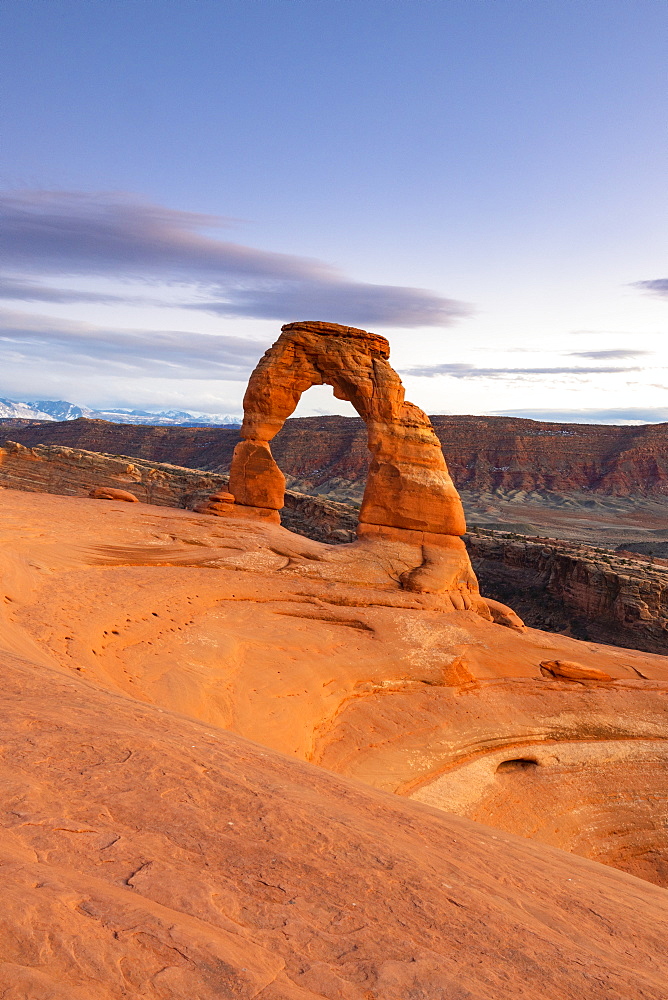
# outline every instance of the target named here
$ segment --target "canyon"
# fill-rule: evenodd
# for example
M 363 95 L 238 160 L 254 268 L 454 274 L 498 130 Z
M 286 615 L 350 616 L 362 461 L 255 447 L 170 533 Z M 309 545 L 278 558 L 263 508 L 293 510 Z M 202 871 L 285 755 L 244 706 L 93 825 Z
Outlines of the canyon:
M 623 427 L 550 423 L 502 417 L 432 416 L 431 421 L 448 462 L 448 468 L 460 496 L 468 523 L 485 528 L 558 538 L 613 548 L 642 545 L 659 555 L 668 530 L 668 424 Z M 0 434 L 27 446 L 52 444 L 227 474 L 240 433 L 237 429 L 129 426 L 83 419 L 58 423 L 15 420 L 0 421 Z M 288 419 L 272 441 L 272 451 L 290 489 L 338 502 L 360 504 L 370 463 L 363 420 L 353 418 L 329 416 Z
M 557 632 L 581 639 L 658 653 L 668 651 L 668 561 L 653 560 L 632 551 L 616 552 L 575 542 L 478 529 L 473 529 L 465 538 L 473 566 L 486 594 L 513 607 L 528 624 L 552 632 Z

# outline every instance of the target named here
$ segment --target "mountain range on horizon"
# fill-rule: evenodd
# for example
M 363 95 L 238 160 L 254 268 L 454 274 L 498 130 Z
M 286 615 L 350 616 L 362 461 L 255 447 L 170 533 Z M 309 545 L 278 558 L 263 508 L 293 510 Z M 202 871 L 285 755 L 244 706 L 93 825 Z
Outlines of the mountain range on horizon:
M 176 410 L 149 411 L 141 409 L 117 408 L 102 410 L 93 409 L 64 400 L 32 400 L 18 401 L 0 397 L 0 419 L 22 419 L 60 422 L 83 418 L 108 420 L 117 423 L 174 426 L 204 426 L 237 427 L 241 425 L 241 417 L 236 415 L 224 415 Z

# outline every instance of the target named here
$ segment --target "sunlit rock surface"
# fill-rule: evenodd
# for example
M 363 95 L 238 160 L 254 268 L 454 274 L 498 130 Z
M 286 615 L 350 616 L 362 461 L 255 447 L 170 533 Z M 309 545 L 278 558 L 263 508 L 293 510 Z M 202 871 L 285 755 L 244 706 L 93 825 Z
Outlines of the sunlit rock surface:
M 36 663 L 76 675 L 99 687 L 234 732 L 272 748 L 386 790 L 413 797 L 603 861 L 659 882 L 665 881 L 668 657 L 594 644 L 536 630 L 519 631 L 491 622 L 472 610 L 455 610 L 448 595 L 407 593 L 400 584 L 406 556 L 397 546 L 329 545 L 295 535 L 282 527 L 151 506 L 1 491 L 0 560 L 4 593 L 1 647 Z M 610 676 L 610 681 L 545 676 L 541 662 L 572 661 Z M 515 771 L 498 765 L 526 758 L 535 763 Z

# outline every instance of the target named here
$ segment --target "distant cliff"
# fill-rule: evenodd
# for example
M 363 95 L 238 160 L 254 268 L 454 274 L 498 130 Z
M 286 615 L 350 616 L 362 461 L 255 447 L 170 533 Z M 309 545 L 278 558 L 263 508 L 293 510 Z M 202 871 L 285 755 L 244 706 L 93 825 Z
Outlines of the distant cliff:
M 528 625 L 548 631 L 571 635 L 575 638 L 663 654 L 668 651 L 668 562 L 652 563 L 629 552 L 617 553 L 594 547 L 550 539 L 528 538 L 488 531 L 468 533 L 466 544 L 483 593 L 512 606 Z
M 668 496 L 668 424 L 623 426 L 547 423 L 511 417 L 431 416 L 457 487 L 474 492 L 518 490 L 553 491 L 584 491 L 617 496 Z M 236 429 L 120 425 L 100 420 L 80 419 L 66 422 L 0 421 L 0 433 L 26 445 L 55 444 L 220 472 L 227 471 L 239 435 Z M 301 491 L 330 493 L 337 498 L 360 496 L 367 475 L 369 459 L 363 422 L 355 418 L 330 416 L 289 419 L 271 447 L 291 486 Z

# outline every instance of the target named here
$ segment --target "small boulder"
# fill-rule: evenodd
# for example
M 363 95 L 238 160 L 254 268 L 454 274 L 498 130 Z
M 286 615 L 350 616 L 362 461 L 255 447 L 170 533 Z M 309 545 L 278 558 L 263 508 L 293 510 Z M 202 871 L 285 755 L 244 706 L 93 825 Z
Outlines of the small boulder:
M 122 501 L 129 502 L 139 502 L 137 497 L 130 492 L 119 489 L 103 487 L 98 487 L 90 490 L 88 497 L 96 499 Z
M 234 495 L 222 489 L 218 491 L 209 495 L 208 499 L 212 501 L 217 501 L 221 502 L 234 503 L 235 499 Z
M 510 628 L 518 632 L 526 632 L 526 626 L 520 617 L 510 608 L 502 603 L 488 598 L 484 598 L 484 602 L 490 613 L 494 623 Z

